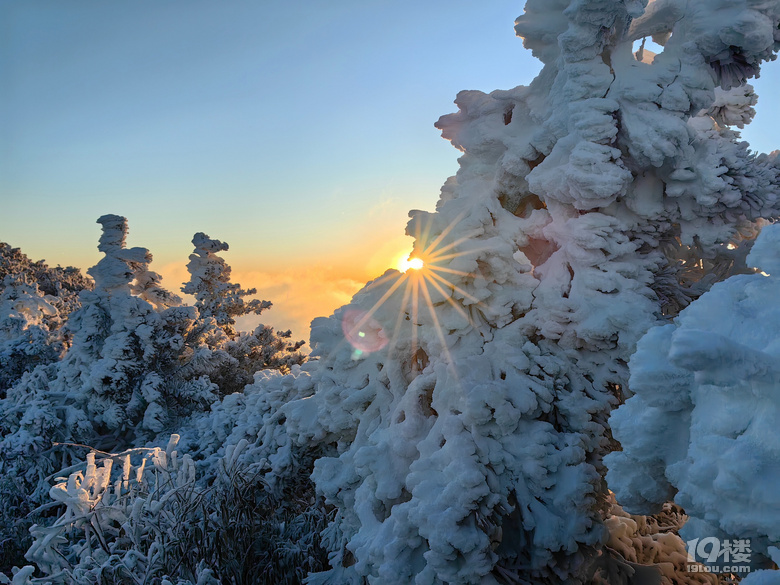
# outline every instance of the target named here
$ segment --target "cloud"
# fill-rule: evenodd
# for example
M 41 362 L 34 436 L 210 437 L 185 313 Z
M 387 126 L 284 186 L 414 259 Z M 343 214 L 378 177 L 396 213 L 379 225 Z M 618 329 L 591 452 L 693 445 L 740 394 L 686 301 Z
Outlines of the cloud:
M 243 317 L 238 323 L 241 329 L 249 329 L 261 322 L 280 330 L 292 329 L 294 339 L 308 339 L 311 320 L 319 316 L 329 316 L 337 308 L 350 302 L 353 295 L 365 284 L 354 278 L 346 277 L 329 268 L 313 267 L 296 267 L 277 272 L 233 272 L 233 282 L 240 282 L 244 288 L 257 288 L 257 298 L 271 301 L 274 305 L 261 315 Z
M 335 309 L 349 303 L 353 295 L 368 281 L 381 275 L 387 268 L 396 267 L 399 259 L 406 256 L 411 250 L 412 239 L 407 236 L 387 237 L 383 234 L 376 234 L 372 239 L 336 255 L 339 263 L 334 263 L 333 259 L 316 256 L 316 250 L 304 263 L 298 258 L 288 258 L 289 264 L 260 271 L 251 269 L 258 261 L 248 258 L 229 259 L 237 261 L 233 268 L 231 280 L 246 289 L 255 288 L 258 292 L 251 297 L 271 301 L 274 305 L 260 315 L 245 316 L 237 320 L 239 330 L 251 330 L 261 322 L 278 330 L 292 329 L 294 339 L 309 340 L 310 324 L 315 317 L 331 315 Z M 158 266 L 150 266 L 163 276 L 163 287 L 184 297 L 185 303 L 194 304 L 194 298 L 181 294 L 181 285 L 190 278 L 184 262 L 171 262 Z
M 298 266 L 276 271 L 232 271 L 231 281 L 238 283 L 245 289 L 256 288 L 258 292 L 251 297 L 271 301 L 274 305 L 259 315 L 249 315 L 237 319 L 238 330 L 251 330 L 261 323 L 272 326 L 277 330 L 292 330 L 293 338 L 308 340 L 311 320 L 319 316 L 329 316 L 337 308 L 350 302 L 351 298 L 364 284 L 360 274 L 346 276 L 332 267 L 310 266 Z M 181 295 L 180 287 L 189 277 L 186 267 L 179 263 L 171 263 L 156 268 L 163 277 L 163 286 Z M 194 299 L 183 294 L 186 303 L 192 304 Z

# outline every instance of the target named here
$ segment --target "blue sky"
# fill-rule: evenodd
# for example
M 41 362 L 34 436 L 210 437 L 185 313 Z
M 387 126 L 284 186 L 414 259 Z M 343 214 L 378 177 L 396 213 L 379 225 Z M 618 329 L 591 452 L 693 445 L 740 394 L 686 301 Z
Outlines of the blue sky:
M 85 268 L 97 262 L 98 215 L 120 213 L 130 220 L 129 245 L 149 247 L 169 289 L 179 289 L 194 232 L 203 231 L 232 245 L 226 256 L 239 281 L 259 287 L 277 306 L 274 325 L 290 324 L 301 333 L 314 308 L 304 297 L 314 295 L 321 301 L 316 310 L 328 312 L 346 300 L 357 285 L 378 273 L 409 244 L 403 234 L 408 208 L 433 209 L 443 180 L 457 171 L 457 153 L 432 125 L 440 115 L 454 111 L 453 98 L 461 89 L 505 89 L 530 82 L 540 67 L 514 35 L 513 20 L 522 13 L 523 1 L 425 0 L 339 0 L 332 2 L 261 0 L 4 0 L 0 5 L 0 239 L 22 248 L 31 258 Z M 744 132 L 757 150 L 772 150 L 777 124 L 770 99 L 778 93 L 776 67 L 769 66 L 758 87 L 761 98 L 756 130 Z
M 182 242 L 186 251 L 192 231 L 214 231 L 235 246 L 252 242 L 265 248 L 286 241 L 289 254 L 306 255 L 316 232 L 331 236 L 331 229 L 362 221 L 380 199 L 399 199 L 404 208 L 434 204 L 441 182 L 456 169 L 456 153 L 431 125 L 440 115 L 454 110 L 452 99 L 460 88 L 492 89 L 531 79 L 538 67 L 512 33 L 513 18 L 521 11 L 516 2 L 496 2 L 486 9 L 462 0 L 432 2 L 343 0 L 333 3 L 265 1 L 132 1 L 14 0 L 0 4 L 0 19 L 4 24 L 0 63 L 7 83 L 2 91 L 0 186 L 10 196 L 2 229 L 4 238 L 58 262 L 78 260 L 68 254 L 84 246 L 94 248 L 94 219 L 102 212 L 128 215 L 134 240 L 161 255 L 160 247 Z M 44 246 L 54 231 L 61 235 L 58 252 Z M 30 218 L 31 206 L 43 212 Z

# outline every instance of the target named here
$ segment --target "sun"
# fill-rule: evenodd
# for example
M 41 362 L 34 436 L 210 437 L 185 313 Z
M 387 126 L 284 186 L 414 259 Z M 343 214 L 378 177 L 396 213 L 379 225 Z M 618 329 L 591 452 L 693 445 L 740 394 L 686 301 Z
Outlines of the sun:
M 342 319 L 344 341 L 352 346 L 352 359 L 357 360 L 388 346 L 392 348 L 403 347 L 401 329 L 404 323 L 411 323 L 411 355 L 415 361 L 422 347 L 418 329 L 424 324 L 429 324 L 439 342 L 439 347 L 449 367 L 455 367 L 448 348 L 448 341 L 438 315 L 439 310 L 445 308 L 444 302 L 473 328 L 472 311 L 482 305 L 482 301 L 457 285 L 459 277 L 470 281 L 475 275 L 450 266 L 447 260 L 478 254 L 487 248 L 468 246 L 463 251 L 457 248 L 482 233 L 472 230 L 449 242 L 444 241 L 463 217 L 463 213 L 436 235 L 431 235 L 432 222 L 422 225 L 415 225 L 415 250 L 397 255 L 391 265 L 397 270 L 389 270 L 382 276 L 368 284 L 367 288 L 381 287 L 385 290 L 368 310 L 354 308 L 344 312 Z M 380 307 L 396 294 L 401 294 L 399 311 L 394 328 L 388 323 L 381 323 L 373 317 Z M 428 318 L 422 314 L 426 307 Z M 455 380 L 458 372 L 453 371 Z
M 423 260 L 417 257 L 411 258 L 409 254 L 405 257 L 401 257 L 397 263 L 397 267 L 400 272 L 405 272 L 410 269 L 415 270 L 419 270 L 423 268 L 424 264 Z

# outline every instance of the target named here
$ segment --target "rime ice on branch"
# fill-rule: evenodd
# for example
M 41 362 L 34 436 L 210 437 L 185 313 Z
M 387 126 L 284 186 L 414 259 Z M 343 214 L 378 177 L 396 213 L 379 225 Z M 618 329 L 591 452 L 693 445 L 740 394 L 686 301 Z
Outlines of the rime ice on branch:
M 432 584 L 575 583 L 587 580 L 605 535 L 602 519 L 607 507 L 602 456 L 610 447 L 607 416 L 621 398 L 628 381 L 627 363 L 641 335 L 660 318 L 674 315 L 718 279 L 744 271 L 745 240 L 755 236 L 757 219 L 778 216 L 778 168 L 774 156 L 754 155 L 727 124 L 743 125 L 751 115 L 752 89 L 743 85 L 776 50 L 780 2 L 640 0 L 530 0 L 515 29 L 545 66 L 530 86 L 492 92 L 464 91 L 457 96 L 458 113 L 443 117 L 436 126 L 463 153 L 458 173 L 445 184 L 435 213 L 413 212 L 408 230 L 426 267 L 401 275 L 392 271 L 368 285 L 332 317 L 313 322 L 311 344 L 320 362 L 310 370 L 315 395 L 284 407 L 287 429 L 301 446 L 315 440 L 326 454 L 316 462 L 312 479 L 336 514 L 325 535 L 332 552 L 332 571 L 311 577 L 310 583 Z M 663 53 L 637 61 L 633 42 L 651 36 L 665 47 Z M 361 335 L 389 341 L 371 353 L 358 344 Z M 715 95 L 718 84 L 733 93 Z

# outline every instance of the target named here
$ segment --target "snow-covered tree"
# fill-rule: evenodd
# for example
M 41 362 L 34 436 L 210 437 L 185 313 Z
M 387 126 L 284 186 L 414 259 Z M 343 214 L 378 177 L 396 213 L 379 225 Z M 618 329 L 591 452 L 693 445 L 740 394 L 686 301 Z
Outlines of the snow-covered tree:
M 162 288 L 159 275 L 148 269 L 153 256 L 145 248 L 126 248 L 127 222 L 123 216 L 105 215 L 98 219 L 103 229 L 98 248 L 105 256 L 88 272 L 95 280 L 95 290 L 81 290 L 78 309 L 70 313 L 65 329 L 71 343 L 63 359 L 40 365 L 22 377 L 0 402 L 0 538 L 12 552 L 29 539 L 18 537 L 32 521 L 27 514 L 44 500 L 50 487 L 47 476 L 83 458 L 85 446 L 110 451 L 145 445 L 180 428 L 192 414 L 201 416 L 223 396 L 240 391 L 253 382 L 255 371 L 266 369 L 288 370 L 305 359 L 298 351 L 302 343 L 290 343 L 291 332 L 278 333 L 262 325 L 250 333 L 236 333 L 232 326 L 231 317 L 271 305 L 265 302 L 244 302 L 241 297 L 250 293 L 229 282 L 230 268 L 218 258 L 222 279 L 203 316 L 196 307 L 181 306 L 181 299 Z M 10 314 L 2 323 L 15 330 L 33 331 L 35 324 L 54 310 L 32 285 L 7 286 L 0 307 Z M 220 323 L 213 315 L 229 315 L 228 322 Z M 223 311 L 218 305 L 223 298 L 230 306 Z M 207 444 L 200 451 L 210 453 Z
M 610 418 L 614 435 L 622 443 L 622 450 L 607 457 L 609 484 L 625 507 L 636 513 L 653 513 L 672 498 L 692 517 L 682 530 L 685 540 L 713 538 L 749 540 L 755 567 L 769 556 L 769 546 L 780 547 L 780 491 L 776 488 L 780 471 L 780 368 L 777 361 L 780 351 L 780 307 L 776 302 L 780 289 L 780 226 L 764 227 L 746 260 L 763 273 L 735 276 L 717 285 L 679 314 L 673 323 L 651 329 L 640 341 L 630 363 L 632 396 Z M 715 564 L 725 564 L 721 556 Z
M 186 377 L 178 375 L 180 357 L 185 345 L 185 338 L 195 321 L 198 312 L 192 307 L 178 307 L 179 299 L 154 284 L 156 275 L 147 269 L 152 256 L 146 248 L 125 248 L 127 225 L 125 217 L 106 215 L 97 220 L 104 226 L 98 249 L 106 255 L 87 272 L 95 279 L 95 290 L 81 294 L 82 308 L 71 316 L 67 326 L 73 337 L 73 346 L 60 365 L 55 385 L 63 388 L 89 422 L 88 426 L 100 436 L 114 436 L 110 441 L 127 432 L 133 441 L 143 428 L 154 434 L 162 431 L 170 415 L 181 407 L 181 414 L 213 400 L 216 393 L 213 384 L 203 377 Z M 151 298 L 160 310 L 146 300 L 144 296 Z
M 229 333 L 234 334 L 235 317 L 250 314 L 259 314 L 264 310 L 272 306 L 272 302 L 254 299 L 247 301 L 245 297 L 255 294 L 257 289 L 242 289 L 239 284 L 230 283 L 231 267 L 216 253 L 229 250 L 228 244 L 208 237 L 205 233 L 199 232 L 194 235 L 192 242 L 195 248 L 187 266 L 191 279 L 181 288 L 184 293 L 193 295 L 196 299 L 196 306 L 199 310 L 202 318 L 213 317 L 218 325 L 226 329 Z
M 82 290 L 79 297 L 80 307 L 71 313 L 64 328 L 70 338 L 70 346 L 62 360 L 39 366 L 10 388 L 0 404 L 0 464 L 3 474 L 0 498 L 2 502 L 3 536 L 15 537 L 16 525 L 29 523 L 23 511 L 32 509 L 43 500 L 49 487 L 46 476 L 83 454 L 83 449 L 70 443 L 87 444 L 96 448 L 117 449 L 149 440 L 179 419 L 217 399 L 216 385 L 203 376 L 184 377 L 178 374 L 180 357 L 185 345 L 185 337 L 198 315 L 194 307 L 172 307 L 159 312 L 150 304 L 132 293 L 131 285 L 138 273 L 145 274 L 152 255 L 144 248 L 125 248 L 127 221 L 120 216 L 106 215 L 97 220 L 104 227 L 98 248 L 106 255 L 87 272 L 95 279 L 95 290 Z
M 408 229 L 424 268 L 401 275 L 392 271 L 368 285 L 331 317 L 313 322 L 311 344 L 318 361 L 303 384 L 313 385 L 313 395 L 282 407 L 287 429 L 298 445 L 317 444 L 321 450 L 311 477 L 336 515 L 323 536 L 331 551 L 332 570 L 311 577 L 309 583 L 392 583 L 459 584 L 584 582 L 598 569 L 598 552 L 607 537 L 603 519 L 609 510 L 602 457 L 613 446 L 606 418 L 622 398 L 628 381 L 627 362 L 642 334 L 660 318 L 673 315 L 717 280 L 744 270 L 745 240 L 755 235 L 758 218 L 778 216 L 776 158 L 754 155 L 727 124 L 745 124 L 755 100 L 744 81 L 757 74 L 760 62 L 773 59 L 780 18 L 780 2 L 530 0 L 515 29 L 545 67 L 531 85 L 506 91 L 459 93 L 459 112 L 437 122 L 445 137 L 463 152 L 459 173 L 445 184 L 435 213 L 413 212 Z M 634 50 L 634 43 L 650 36 L 665 47 L 659 55 Z
M 16 277 L 9 275 L 3 281 L 4 286 L 0 291 L 0 400 L 4 397 L 8 388 L 19 380 L 24 373 L 31 371 L 37 366 L 53 362 L 61 358 L 66 347 L 57 329 L 59 323 L 57 310 L 51 302 L 55 299 L 41 294 L 36 284 L 23 284 Z
M 260 324 L 252 332 L 237 332 L 235 328 L 235 317 L 254 314 L 258 315 L 273 305 L 270 301 L 244 298 L 256 294 L 256 289 L 243 289 L 240 284 L 230 282 L 231 267 L 216 253 L 230 249 L 227 243 L 210 238 L 200 231 L 192 239 L 195 249 L 187 266 L 191 279 L 182 287 L 182 291 L 195 297 L 199 315 L 196 328 L 208 347 L 219 352 L 219 356 L 210 356 L 209 361 L 218 367 L 210 373 L 211 378 L 219 384 L 222 395 L 239 391 L 245 386 L 252 383 L 254 372 L 268 368 L 288 371 L 293 365 L 302 363 L 305 358 L 298 350 L 304 345 L 304 341 L 292 342 L 292 331 L 275 332 L 272 327 Z

